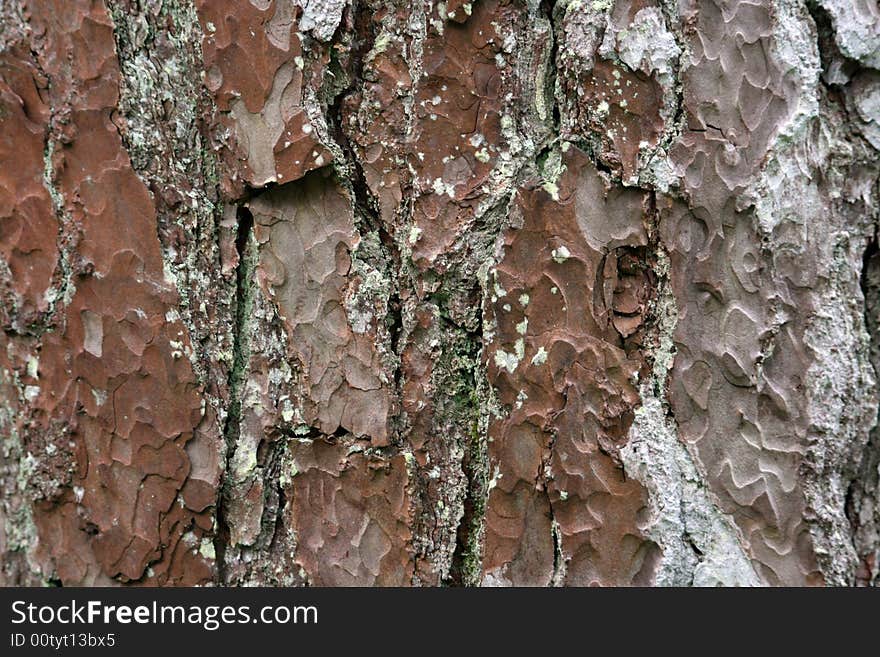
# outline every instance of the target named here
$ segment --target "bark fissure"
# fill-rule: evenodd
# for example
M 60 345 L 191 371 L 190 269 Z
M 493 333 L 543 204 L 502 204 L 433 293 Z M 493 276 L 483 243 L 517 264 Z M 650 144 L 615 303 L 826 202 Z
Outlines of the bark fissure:
M 483 318 L 480 314 L 476 331 L 466 333 L 469 346 L 468 354 L 475 367 L 468 374 L 464 391 L 458 394 L 466 396 L 460 403 L 467 411 L 465 415 L 469 420 L 470 425 L 466 440 L 462 462 L 466 483 L 462 512 L 455 534 L 456 540 L 451 561 L 449 583 L 456 586 L 473 586 L 479 583 L 481 563 L 481 535 L 485 511 L 486 475 L 485 433 L 480 426 L 480 389 L 477 368 L 482 359 L 481 348 L 483 341 Z
M 845 503 L 845 512 L 851 527 L 853 547 L 859 558 L 859 565 L 855 575 L 855 581 L 858 585 L 867 586 L 875 585 L 880 574 L 880 506 L 880 428 L 875 424 L 857 466 L 856 475 L 848 486 Z M 864 319 L 870 338 L 871 363 L 876 375 L 880 366 L 880 249 L 878 245 L 878 224 L 875 218 L 874 231 L 864 251 L 860 276 L 860 285 L 864 300 Z
M 230 538 L 230 528 L 225 514 L 226 498 L 229 494 L 229 467 L 237 447 L 242 417 L 243 390 L 249 371 L 251 316 L 255 287 L 254 274 L 256 262 L 256 245 L 253 239 L 253 216 L 247 208 L 239 207 L 236 214 L 237 224 L 234 244 L 238 258 L 238 264 L 235 270 L 236 286 L 234 312 L 232 363 L 228 374 L 229 404 L 223 427 L 223 435 L 225 443 L 225 459 L 217 501 L 217 530 L 214 541 L 214 548 L 217 560 L 217 578 L 219 583 L 224 583 L 226 576 L 225 570 L 226 554 Z

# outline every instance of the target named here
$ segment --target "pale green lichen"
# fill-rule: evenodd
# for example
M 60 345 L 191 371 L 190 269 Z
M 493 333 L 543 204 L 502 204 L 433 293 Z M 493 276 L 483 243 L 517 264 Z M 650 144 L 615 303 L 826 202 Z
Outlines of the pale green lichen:
M 559 190 L 557 184 L 552 182 L 543 182 L 542 187 L 550 196 L 554 200 L 558 200 L 559 196 L 558 194 Z
M 494 355 L 494 361 L 497 367 L 504 369 L 511 373 L 515 372 L 520 360 L 515 354 L 509 353 L 499 348 Z
M 205 559 L 213 561 L 216 557 L 215 548 L 213 542 L 210 538 L 202 538 L 199 548 L 199 552 Z
M 27 358 L 26 371 L 28 376 L 32 378 L 37 379 L 39 370 L 39 359 L 33 355 L 29 355 Z
M 557 263 L 563 263 L 568 260 L 571 256 L 569 249 L 563 245 L 557 248 L 556 248 L 551 251 L 551 256 L 553 260 Z
M 541 365 L 545 363 L 547 359 L 547 353 L 544 347 L 540 346 L 531 360 L 531 364 L 536 365 Z

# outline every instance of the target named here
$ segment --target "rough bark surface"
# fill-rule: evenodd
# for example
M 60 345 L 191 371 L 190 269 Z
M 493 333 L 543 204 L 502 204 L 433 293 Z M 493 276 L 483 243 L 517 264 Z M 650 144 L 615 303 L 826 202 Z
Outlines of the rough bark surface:
M 880 11 L 876 2 L 825 0 L 474 0 L 8 0 L 0 12 L 0 585 L 870 585 L 880 583 L 880 431 L 877 426 L 880 351 Z

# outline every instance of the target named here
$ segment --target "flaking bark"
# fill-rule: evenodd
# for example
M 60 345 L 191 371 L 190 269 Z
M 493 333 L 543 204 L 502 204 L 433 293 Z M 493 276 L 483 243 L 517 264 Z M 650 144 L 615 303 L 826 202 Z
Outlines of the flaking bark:
M 880 14 L 863 3 L 822 1 L 520 0 L 431 1 L 323 0 L 13 0 L 0 6 L 0 517 L 0 583 L 84 585 L 870 585 L 880 578 L 880 442 L 878 438 L 880 145 Z

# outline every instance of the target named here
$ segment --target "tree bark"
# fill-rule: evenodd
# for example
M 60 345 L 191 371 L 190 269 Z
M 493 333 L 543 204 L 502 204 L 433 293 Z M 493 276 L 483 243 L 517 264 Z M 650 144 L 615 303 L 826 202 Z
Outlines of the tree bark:
M 868 585 L 880 582 L 880 435 L 876 429 L 880 354 L 880 11 L 875 3 L 838 0 L 484 0 L 447 2 L 382 0 L 12 0 L 0 6 L 0 459 L 0 584 L 135 585 Z

